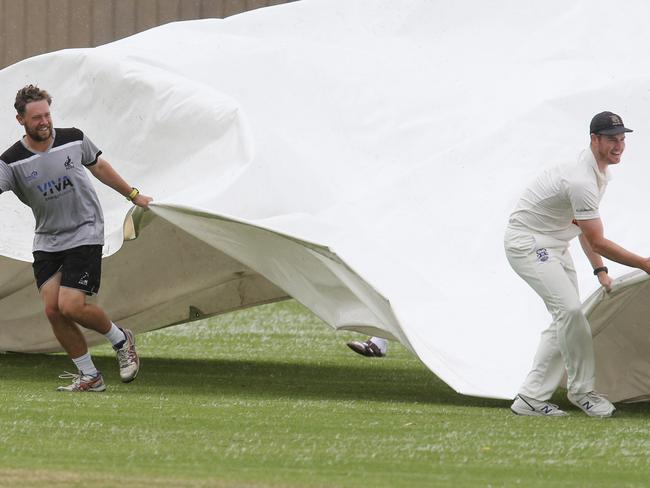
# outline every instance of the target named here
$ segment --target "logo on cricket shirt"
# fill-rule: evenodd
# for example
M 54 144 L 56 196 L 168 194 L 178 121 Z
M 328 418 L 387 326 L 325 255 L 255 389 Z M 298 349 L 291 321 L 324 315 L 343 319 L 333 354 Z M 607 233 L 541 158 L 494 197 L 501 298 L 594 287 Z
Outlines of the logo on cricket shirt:
M 540 248 L 535 251 L 537 256 L 537 260 L 541 262 L 547 262 L 550 256 L 546 248 Z
M 74 168 L 74 164 L 71 160 L 70 156 L 68 154 L 66 161 L 64 162 L 64 166 L 66 170 L 68 170 Z
M 50 180 L 41 184 L 37 185 L 38 190 L 48 199 L 48 197 L 56 197 L 65 192 L 66 190 L 74 188 L 74 186 L 71 180 L 68 176 L 62 176 L 55 180 Z
M 28 181 L 32 181 L 38 177 L 38 172 L 35 170 L 31 172 L 31 174 L 25 176 L 25 180 Z

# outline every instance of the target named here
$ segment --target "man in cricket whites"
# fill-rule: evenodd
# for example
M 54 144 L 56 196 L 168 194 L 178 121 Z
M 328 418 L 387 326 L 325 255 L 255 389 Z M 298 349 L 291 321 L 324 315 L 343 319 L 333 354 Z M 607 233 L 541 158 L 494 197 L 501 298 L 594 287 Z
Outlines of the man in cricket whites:
M 542 334 L 532 367 L 511 407 L 512 412 L 521 415 L 556 417 L 566 415 L 557 405 L 548 403 L 566 371 L 567 376 L 568 400 L 589 415 L 596 417 L 610 417 L 615 411 L 615 407 L 605 396 L 595 391 L 595 360 L 590 326 L 581 308 L 575 269 L 568 248 L 569 241 L 577 236 L 599 282 L 607 291 L 611 290 L 612 282 L 602 257 L 650 273 L 650 259 L 634 254 L 606 238 L 598 209 L 609 180 L 610 167 L 619 164 L 624 150 L 626 133 L 631 132 L 619 116 L 611 112 L 601 112 L 594 116 L 590 124 L 590 144 L 574 163 L 553 168 L 544 172 L 527 188 L 510 216 L 505 236 L 505 249 L 508 260 L 512 267 L 544 301 L 552 317 L 552 323 Z

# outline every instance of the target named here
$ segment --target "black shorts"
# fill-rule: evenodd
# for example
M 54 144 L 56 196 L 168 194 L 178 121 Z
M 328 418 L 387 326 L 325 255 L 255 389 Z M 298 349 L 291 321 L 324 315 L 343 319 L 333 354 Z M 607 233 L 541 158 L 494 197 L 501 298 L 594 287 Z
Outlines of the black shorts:
M 101 277 L 102 245 L 86 245 L 62 251 L 56 252 L 37 251 L 33 252 L 34 261 L 33 268 L 37 286 L 40 292 L 41 287 L 58 272 L 62 272 L 61 286 L 82 290 L 88 295 L 96 294 L 99 290 Z

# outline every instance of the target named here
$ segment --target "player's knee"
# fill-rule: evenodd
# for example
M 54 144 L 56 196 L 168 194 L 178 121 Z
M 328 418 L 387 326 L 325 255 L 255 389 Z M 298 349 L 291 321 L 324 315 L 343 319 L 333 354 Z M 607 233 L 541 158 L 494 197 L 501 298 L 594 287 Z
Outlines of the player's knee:
M 56 322 L 62 315 L 62 314 L 57 303 L 53 303 L 49 304 L 45 304 L 45 314 L 49 321 L 52 322 Z
M 58 307 L 61 314 L 70 319 L 74 320 L 78 316 L 80 309 L 82 305 L 73 300 L 59 300 Z

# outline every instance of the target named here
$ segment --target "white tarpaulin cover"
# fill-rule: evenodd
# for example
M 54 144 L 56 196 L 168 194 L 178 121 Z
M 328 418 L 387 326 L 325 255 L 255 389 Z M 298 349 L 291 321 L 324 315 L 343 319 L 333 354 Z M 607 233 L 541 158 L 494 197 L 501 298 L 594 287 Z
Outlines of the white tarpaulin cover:
M 151 212 L 130 214 L 124 198 L 97 183 L 108 223 L 102 290 L 97 300 L 115 321 L 141 332 L 291 295 L 332 326 L 397 339 L 459 393 L 511 399 L 530 366 L 540 333 L 550 322 L 543 303 L 507 265 L 502 244 L 507 217 L 525 186 L 543 167 L 573 160 L 588 143 L 588 121 L 601 109 L 618 112 L 635 132 L 628 135 L 628 147 L 605 196 L 601 211 L 608 237 L 637 252 L 650 254 L 650 233 L 645 226 L 650 205 L 650 60 L 648 56 L 650 1 L 547 1 L 305 0 L 224 19 L 172 23 L 102 47 L 62 51 L 29 59 L 1 71 L 0 131 L 6 148 L 22 135 L 14 117 L 13 96 L 24 84 L 35 83 L 53 93 L 54 126 L 82 128 L 127 181 L 156 199 Z M 650 394 L 650 284 L 640 272 L 618 280 L 614 293 L 602 294 L 578 245 L 572 246 L 584 296 L 594 331 L 600 389 L 614 400 L 639 398 Z M 44 317 L 30 268 L 33 217 L 11 193 L 0 196 L 0 349 L 11 351 L 53 351 L 60 350 Z M 631 270 L 608 262 L 613 277 Z M 88 334 L 94 344 L 104 339 Z

